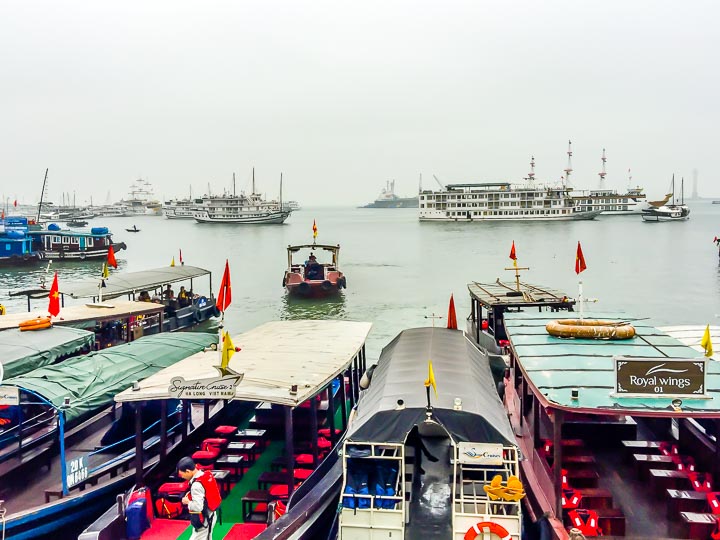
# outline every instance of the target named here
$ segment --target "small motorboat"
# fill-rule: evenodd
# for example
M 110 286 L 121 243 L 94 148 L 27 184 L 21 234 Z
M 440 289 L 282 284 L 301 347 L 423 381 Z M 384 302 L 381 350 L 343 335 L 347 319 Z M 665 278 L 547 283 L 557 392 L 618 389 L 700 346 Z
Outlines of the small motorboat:
M 125 230 L 128 232 L 140 232 L 140 229 L 137 228 L 135 224 L 133 227 L 134 228 L 129 228 Z
M 340 245 L 319 245 L 314 243 L 308 244 L 291 246 L 287 247 L 288 259 L 288 266 L 283 279 L 283 286 L 287 289 L 288 293 L 303 297 L 323 297 L 338 293 L 342 288 L 346 288 L 346 277 L 338 269 Z M 332 259 L 328 262 L 319 262 L 314 252 L 319 250 L 330 253 Z M 301 250 L 311 250 L 304 263 L 293 260 Z
M 84 220 L 74 219 L 72 220 L 67 222 L 67 225 L 71 227 L 83 227 L 88 225 L 88 222 Z

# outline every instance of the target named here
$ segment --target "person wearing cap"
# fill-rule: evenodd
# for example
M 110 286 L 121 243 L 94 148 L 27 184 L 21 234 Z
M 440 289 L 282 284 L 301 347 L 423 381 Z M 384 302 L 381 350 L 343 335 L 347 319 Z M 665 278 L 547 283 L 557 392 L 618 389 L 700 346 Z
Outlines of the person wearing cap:
M 211 538 L 211 533 L 215 518 L 215 511 L 208 511 L 206 504 L 206 496 L 205 489 L 201 481 L 197 481 L 205 474 L 205 471 L 198 469 L 193 459 L 189 457 L 183 457 L 178 463 L 177 467 L 179 476 L 184 480 L 190 483 L 190 492 L 182 498 L 182 504 L 188 506 L 188 511 L 191 515 L 191 522 L 193 526 L 193 532 L 189 540 L 207 540 Z M 204 516 L 201 521 L 200 516 Z
M 316 263 L 317 261 L 316 257 L 313 252 L 311 252 L 308 259 L 305 263 L 306 266 L 310 264 Z

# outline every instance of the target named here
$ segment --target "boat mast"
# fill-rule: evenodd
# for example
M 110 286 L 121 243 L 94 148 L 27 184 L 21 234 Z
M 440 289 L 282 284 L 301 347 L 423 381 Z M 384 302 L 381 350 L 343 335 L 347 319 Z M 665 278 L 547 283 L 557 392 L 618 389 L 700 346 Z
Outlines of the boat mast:
M 567 187 L 569 184 L 569 179 L 572 172 L 573 171 L 571 162 L 572 152 L 571 146 L 571 142 L 569 139 L 568 144 L 568 149 L 567 153 L 568 157 L 568 163 L 567 167 L 564 172 L 565 172 L 564 187 Z
M 671 183 L 672 197 L 672 205 L 675 205 L 674 185 L 674 174 L 673 174 Z
M 233 171 L 233 197 L 237 196 L 236 195 L 236 183 L 235 174 Z
M 602 165 L 602 172 L 599 173 L 600 181 L 600 189 L 604 189 L 604 183 L 606 175 L 606 160 L 607 162 L 605 148 L 603 148 L 602 159 L 601 157 Z
M 280 209 L 281 213 L 283 211 L 282 196 L 282 190 L 283 178 L 283 174 L 281 171 L 280 180 L 280 193 L 279 197 Z
M 534 156 L 531 156 L 530 167 L 530 172 L 528 173 L 528 177 L 527 177 L 530 183 L 534 185 L 535 175 L 534 167 L 535 169 L 535 163 Z
M 254 166 L 252 169 L 252 193 L 255 194 L 255 181 Z
M 36 224 L 40 222 L 40 217 L 43 201 L 46 185 L 48 174 L 49 168 L 46 168 L 46 170 L 42 188 L 40 201 L 38 207 L 38 211 L 36 220 Z
M 422 173 L 420 173 L 419 178 L 419 184 L 418 193 L 422 193 Z
M 681 203 L 679 204 L 683 205 L 684 203 L 684 177 L 681 177 Z

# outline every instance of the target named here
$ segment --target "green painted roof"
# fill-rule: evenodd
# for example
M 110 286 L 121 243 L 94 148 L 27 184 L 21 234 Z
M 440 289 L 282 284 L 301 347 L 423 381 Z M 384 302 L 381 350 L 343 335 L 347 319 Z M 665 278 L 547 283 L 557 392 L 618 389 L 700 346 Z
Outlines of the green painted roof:
M 600 413 L 620 411 L 640 415 L 644 412 L 670 412 L 672 397 L 662 398 L 615 397 L 611 395 L 615 388 L 614 356 L 686 359 L 702 357 L 702 353 L 684 344 L 643 320 L 639 320 L 625 313 L 586 313 L 584 318 L 630 322 L 636 328 L 636 336 L 628 340 L 616 340 L 564 339 L 550 336 L 544 327 L 548 322 L 569 316 L 556 313 L 505 313 L 504 323 L 514 354 L 531 383 L 543 394 L 550 403 L 566 409 L 583 409 L 583 413 L 595 408 Z M 682 411 L 696 416 L 720 414 L 720 362 L 709 360 L 706 378 L 706 392 L 712 399 L 682 399 Z M 573 388 L 579 389 L 579 399 L 573 401 L 570 395 Z
M 108 348 L 85 355 L 69 359 L 57 365 L 47 366 L 21 376 L 6 380 L 3 384 L 31 390 L 41 395 L 58 407 L 62 405 L 65 397 L 70 397 L 70 406 L 65 409 L 66 421 L 72 422 L 83 418 L 112 403 L 115 395 L 131 386 L 134 381 L 141 381 L 160 370 L 192 355 L 217 342 L 217 334 L 197 332 L 177 332 L 146 336 L 130 343 Z
M 21 332 L 18 328 L 0 332 L 0 361 L 3 365 L 5 379 L 19 376 L 41 367 L 54 363 L 61 358 L 85 349 L 91 349 L 95 341 L 95 333 L 79 329 L 59 326 L 54 326 L 50 328 L 38 331 L 29 331 Z

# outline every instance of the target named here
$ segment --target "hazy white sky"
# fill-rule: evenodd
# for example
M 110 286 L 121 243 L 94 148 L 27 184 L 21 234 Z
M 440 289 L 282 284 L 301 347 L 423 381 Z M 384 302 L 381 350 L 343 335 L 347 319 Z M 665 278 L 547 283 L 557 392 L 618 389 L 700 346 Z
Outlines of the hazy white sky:
M 716 184 L 720 78 L 718 67 L 720 4 L 714 1 L 605 0 L 601 2 L 512 1 L 326 1 L 149 1 L 6 0 L 0 10 L 0 194 L 26 202 L 37 201 L 45 168 L 50 167 L 50 197 L 59 203 L 62 192 L 76 191 L 78 199 L 119 200 L 136 177 L 148 178 L 162 198 L 204 192 L 209 182 L 216 193 L 231 186 L 232 171 L 237 172 L 238 188 L 247 187 L 253 165 L 260 190 L 274 197 L 283 171 L 285 196 L 306 205 L 355 204 L 373 200 L 386 180 L 394 178 L 399 195 L 413 195 L 422 172 L 425 186 L 434 186 L 433 173 L 445 182 L 519 180 L 527 174 L 530 155 L 536 155 L 538 179 L 556 181 L 566 166 L 567 139 L 573 139 L 574 187 L 589 188 L 597 185 L 602 147 L 608 148 L 608 187 L 627 188 L 627 169 L 653 199 L 667 191 L 672 173 L 685 177 L 689 196 L 694 168 L 698 170 L 700 195 L 720 195 Z

